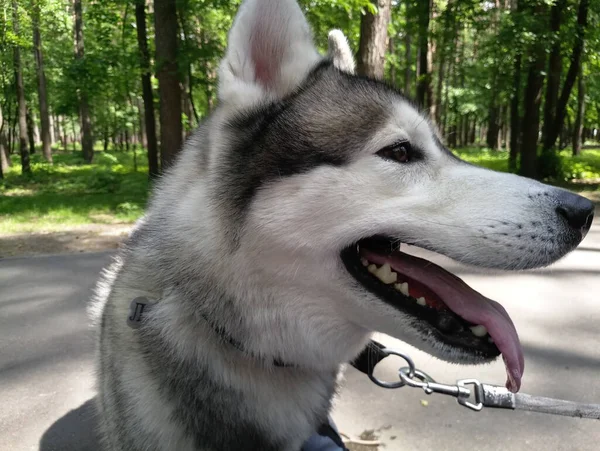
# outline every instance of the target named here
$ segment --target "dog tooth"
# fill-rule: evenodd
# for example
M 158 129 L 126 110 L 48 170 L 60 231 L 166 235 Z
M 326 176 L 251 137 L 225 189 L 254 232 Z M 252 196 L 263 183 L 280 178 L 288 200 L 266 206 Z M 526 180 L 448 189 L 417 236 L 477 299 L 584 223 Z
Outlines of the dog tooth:
M 368 267 L 369 265 L 369 263 L 367 259 L 363 258 L 361 258 L 361 262 L 364 267 Z
M 391 270 L 390 265 L 386 263 L 377 270 L 374 274 L 376 276 L 385 284 L 390 284 L 396 282 L 397 278 L 397 274 Z
M 421 297 L 417 299 L 417 304 L 422 306 L 426 306 L 426 301 L 424 297 Z
M 488 332 L 485 326 L 481 325 L 477 325 L 477 326 L 470 327 L 471 330 L 474 335 L 478 337 L 484 337 Z
M 403 294 L 403 295 L 408 296 L 409 296 L 408 288 L 408 284 L 406 282 L 404 283 L 397 283 L 394 285 L 395 289 Z
M 409 296 L 409 287 L 408 283 L 405 282 L 401 284 L 401 288 L 400 290 L 405 296 Z
M 371 274 L 376 275 L 377 271 L 379 268 L 376 264 L 372 263 L 367 267 L 367 269 Z

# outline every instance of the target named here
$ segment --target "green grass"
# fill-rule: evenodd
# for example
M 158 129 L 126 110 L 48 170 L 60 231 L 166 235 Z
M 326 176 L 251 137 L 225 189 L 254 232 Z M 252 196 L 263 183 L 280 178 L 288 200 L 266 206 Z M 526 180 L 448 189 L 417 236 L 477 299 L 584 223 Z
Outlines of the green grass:
M 147 161 L 144 152 L 137 149 L 138 168 L 134 171 L 133 152 L 108 152 L 96 151 L 93 165 L 84 164 L 80 151 L 70 152 L 55 152 L 53 165 L 45 163 L 39 153 L 32 156 L 32 176 L 22 176 L 18 155 L 13 157 L 13 165 L 0 183 L 0 233 L 16 233 L 59 230 L 66 226 L 88 224 L 132 223 L 142 214 L 146 204 L 148 193 Z
M 575 157 L 571 156 L 571 149 L 565 149 L 559 153 L 562 169 L 562 174 L 561 179 L 555 182 L 560 184 L 564 183 L 583 186 L 590 183 L 600 183 L 600 148 L 582 150 L 581 154 Z M 493 151 L 489 149 L 481 148 L 472 147 L 454 150 L 456 154 L 463 159 L 469 162 L 491 169 L 504 172 L 508 172 L 508 153 L 504 151 Z

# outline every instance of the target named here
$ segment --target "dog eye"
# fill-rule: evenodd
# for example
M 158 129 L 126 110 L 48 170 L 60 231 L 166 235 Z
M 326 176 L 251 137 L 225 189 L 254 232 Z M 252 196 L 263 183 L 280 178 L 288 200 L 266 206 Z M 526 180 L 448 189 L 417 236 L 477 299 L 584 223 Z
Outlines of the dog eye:
M 399 163 L 405 163 L 409 162 L 410 158 L 411 147 L 409 142 L 405 141 L 404 142 L 400 142 L 384 148 L 377 152 L 377 155 L 383 158 L 395 161 Z

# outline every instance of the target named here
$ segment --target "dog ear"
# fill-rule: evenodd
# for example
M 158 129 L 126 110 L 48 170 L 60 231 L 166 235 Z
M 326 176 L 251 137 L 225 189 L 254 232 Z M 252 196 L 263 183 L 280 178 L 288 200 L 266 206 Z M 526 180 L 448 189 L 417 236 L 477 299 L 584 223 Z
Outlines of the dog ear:
M 334 66 L 340 70 L 351 74 L 355 74 L 355 62 L 350 47 L 346 38 L 342 31 L 336 29 L 331 31 L 330 32 L 328 38 L 328 55 L 333 60 Z
M 229 34 L 226 56 L 221 62 L 219 78 L 219 97 L 222 102 L 242 106 L 251 106 L 258 103 L 283 97 L 295 89 L 303 80 L 311 68 L 322 58 L 318 53 L 313 43 L 310 28 L 296 0 L 246 0 L 242 4 Z

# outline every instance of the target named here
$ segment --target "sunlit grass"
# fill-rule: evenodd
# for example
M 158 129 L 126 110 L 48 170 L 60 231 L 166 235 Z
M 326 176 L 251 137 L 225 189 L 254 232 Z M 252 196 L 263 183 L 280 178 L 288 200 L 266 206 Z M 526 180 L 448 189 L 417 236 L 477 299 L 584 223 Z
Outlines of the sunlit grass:
M 6 172 L 4 180 L 0 181 L 0 234 L 60 230 L 66 227 L 85 224 L 132 223 L 142 214 L 146 204 L 148 188 L 147 163 L 144 151 L 137 149 L 137 172 L 134 168 L 133 152 L 96 152 L 93 165 L 85 165 L 80 152 L 55 152 L 53 165 L 47 164 L 38 153 L 32 156 L 32 176 L 22 176 L 18 156 L 13 156 L 13 166 Z

